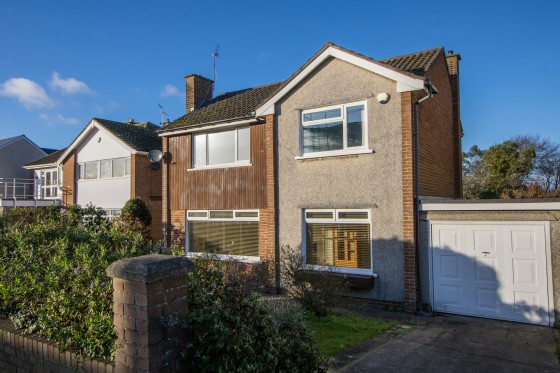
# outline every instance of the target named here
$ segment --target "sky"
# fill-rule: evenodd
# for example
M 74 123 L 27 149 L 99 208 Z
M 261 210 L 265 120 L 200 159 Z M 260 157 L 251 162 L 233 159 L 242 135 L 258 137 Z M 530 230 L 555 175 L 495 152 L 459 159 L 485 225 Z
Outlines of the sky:
M 41 147 L 59 149 L 68 145 L 93 117 L 122 121 L 131 119 L 161 124 L 160 103 L 172 121 L 185 113 L 185 75 L 195 73 L 213 78 L 213 52 L 218 44 L 216 94 L 286 79 L 328 41 L 376 59 L 382 59 L 441 46 L 460 54 L 461 117 L 464 129 L 463 150 L 475 145 L 485 148 L 517 135 L 535 134 L 560 143 L 559 96 L 560 77 L 555 66 L 560 59 L 560 0 L 464 1 L 325 1 L 242 1 L 102 1 L 51 1 L 1 0 L 0 5 L 0 139 L 24 134 Z

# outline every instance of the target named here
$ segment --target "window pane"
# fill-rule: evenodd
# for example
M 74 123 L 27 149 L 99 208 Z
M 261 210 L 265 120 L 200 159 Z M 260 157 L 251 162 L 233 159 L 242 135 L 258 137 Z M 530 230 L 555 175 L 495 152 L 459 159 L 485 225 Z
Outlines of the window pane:
M 363 145 L 363 116 L 364 106 L 360 104 L 360 106 L 347 107 L 347 131 L 348 147 L 354 147 Z
M 329 109 L 331 110 L 319 111 L 320 112 L 307 113 L 303 114 L 303 121 L 305 122 L 319 120 L 334 118 L 340 118 L 341 116 L 341 109 Z
M 188 226 L 189 235 L 188 239 L 189 245 L 189 251 L 230 255 L 234 255 L 258 257 L 259 253 L 258 247 L 259 243 L 259 229 L 258 222 L 239 222 L 233 221 L 223 222 L 201 221 L 189 221 Z
M 208 213 L 206 211 L 202 211 L 198 212 L 194 211 L 196 212 L 188 212 L 188 217 L 199 217 L 206 218 Z
M 125 175 L 125 158 L 118 158 L 112 160 L 112 176 L 115 177 L 121 177 Z
M 250 160 L 250 128 L 237 129 L 237 146 L 238 150 L 237 159 L 239 161 Z
M 316 152 L 320 152 L 343 149 L 343 126 L 342 122 L 334 122 L 325 124 L 303 127 L 304 153 Z
M 213 219 L 233 219 L 233 211 L 210 211 L 210 218 Z
M 256 211 L 242 211 L 240 212 L 236 212 L 235 214 L 236 218 L 258 218 L 258 212 Z
M 193 161 L 194 166 L 206 166 L 206 134 L 200 134 L 194 136 L 194 163 Z
M 85 171 L 84 170 L 85 175 L 85 179 L 97 179 L 99 176 L 99 171 L 98 166 L 99 162 L 95 161 L 93 162 L 88 162 L 84 163 Z
M 207 165 L 214 165 L 231 163 L 235 163 L 235 131 L 227 131 L 225 132 L 207 134 L 208 158 Z
M 306 217 L 309 219 L 333 219 L 333 212 L 329 212 L 325 211 L 326 212 L 306 212 Z
M 101 170 L 100 172 L 101 174 L 101 178 L 107 178 L 111 177 L 111 160 L 103 160 L 100 162 L 100 166 Z
M 370 224 L 326 224 L 308 223 L 306 226 L 306 264 L 333 266 L 349 268 L 371 269 L 370 231 Z
M 364 212 L 339 212 L 338 214 L 338 218 L 341 219 L 368 219 L 368 212 Z
M 130 174 L 130 158 L 125 158 L 125 175 L 129 176 Z

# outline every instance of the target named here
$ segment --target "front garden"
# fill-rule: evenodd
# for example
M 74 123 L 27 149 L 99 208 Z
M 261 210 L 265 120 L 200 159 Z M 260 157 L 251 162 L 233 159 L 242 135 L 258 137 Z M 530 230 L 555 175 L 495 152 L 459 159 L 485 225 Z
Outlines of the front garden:
M 90 206 L 85 208 L 74 206 L 70 208 L 16 209 L 0 218 L 0 317 L 9 318 L 19 327 L 30 333 L 36 333 L 84 356 L 111 359 L 116 349 L 113 319 L 111 279 L 104 272 L 109 264 L 120 259 L 162 251 L 147 237 L 145 223 L 148 219 L 140 213 L 126 214 L 113 223 L 104 218 L 103 211 Z M 287 250 L 284 255 L 290 259 L 282 267 L 288 294 L 298 301 L 280 305 L 264 301 L 257 292 L 268 289 L 272 265 L 264 266 L 251 276 L 237 263 L 228 263 L 208 257 L 198 260 L 193 271 L 189 273 L 189 313 L 185 325 L 188 341 L 182 354 L 189 369 L 199 371 L 326 371 L 328 357 L 387 330 L 394 323 L 370 318 L 336 315 L 327 312 L 330 302 L 345 285 L 341 277 L 322 276 L 310 278 L 301 275 L 301 258 Z

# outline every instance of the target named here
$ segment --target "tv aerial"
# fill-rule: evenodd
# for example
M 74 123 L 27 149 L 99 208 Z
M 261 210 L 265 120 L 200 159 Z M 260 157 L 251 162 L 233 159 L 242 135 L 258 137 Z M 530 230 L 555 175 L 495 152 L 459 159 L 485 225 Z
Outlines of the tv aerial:
M 217 78 L 216 62 L 217 58 L 219 55 L 218 51 L 220 46 L 221 45 L 217 44 L 215 49 L 213 53 L 212 51 L 213 63 L 213 79 L 215 83 Z
M 169 117 L 169 116 L 165 111 L 162 105 L 158 103 L 157 105 L 159 106 L 162 119 L 161 118 L 161 123 L 163 127 L 164 119 L 164 115 Z

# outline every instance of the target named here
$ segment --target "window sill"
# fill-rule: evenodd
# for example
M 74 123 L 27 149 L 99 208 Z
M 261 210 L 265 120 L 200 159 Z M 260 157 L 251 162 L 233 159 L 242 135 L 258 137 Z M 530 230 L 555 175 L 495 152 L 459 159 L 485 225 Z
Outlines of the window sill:
M 204 166 L 187 169 L 188 172 L 195 171 L 205 170 L 214 169 L 233 168 L 240 167 L 248 167 L 252 166 L 252 163 L 232 163 L 228 164 L 225 164 L 209 166 Z
M 338 151 L 326 152 L 310 153 L 299 156 L 294 157 L 295 160 L 300 160 L 329 157 L 346 156 L 350 155 L 369 154 L 374 153 L 373 149 L 360 149 L 358 150 L 354 150 L 348 151 L 350 150 Z
M 257 264 L 261 263 L 261 259 L 258 257 L 250 257 L 230 255 L 218 254 L 212 254 L 196 252 L 187 252 L 185 256 L 192 258 L 203 257 L 208 256 L 217 258 L 219 260 L 225 260 L 225 261 L 229 260 L 236 261 L 244 263 L 250 263 Z
M 330 268 L 336 268 L 336 271 L 330 271 L 326 269 L 327 267 L 311 266 L 305 266 L 301 272 L 308 275 L 321 274 L 328 274 L 334 276 L 346 277 L 352 289 L 358 289 L 362 290 L 366 289 L 370 289 L 374 287 L 375 280 L 378 278 L 377 274 L 372 273 L 371 271 L 367 271 L 367 273 L 359 273 L 344 271 L 339 271 L 340 267 L 329 267 Z
M 80 182 L 84 182 L 103 181 L 115 180 L 124 179 L 130 179 L 130 175 L 124 175 L 126 176 L 116 177 L 101 178 L 91 179 L 79 179 L 76 181 Z

